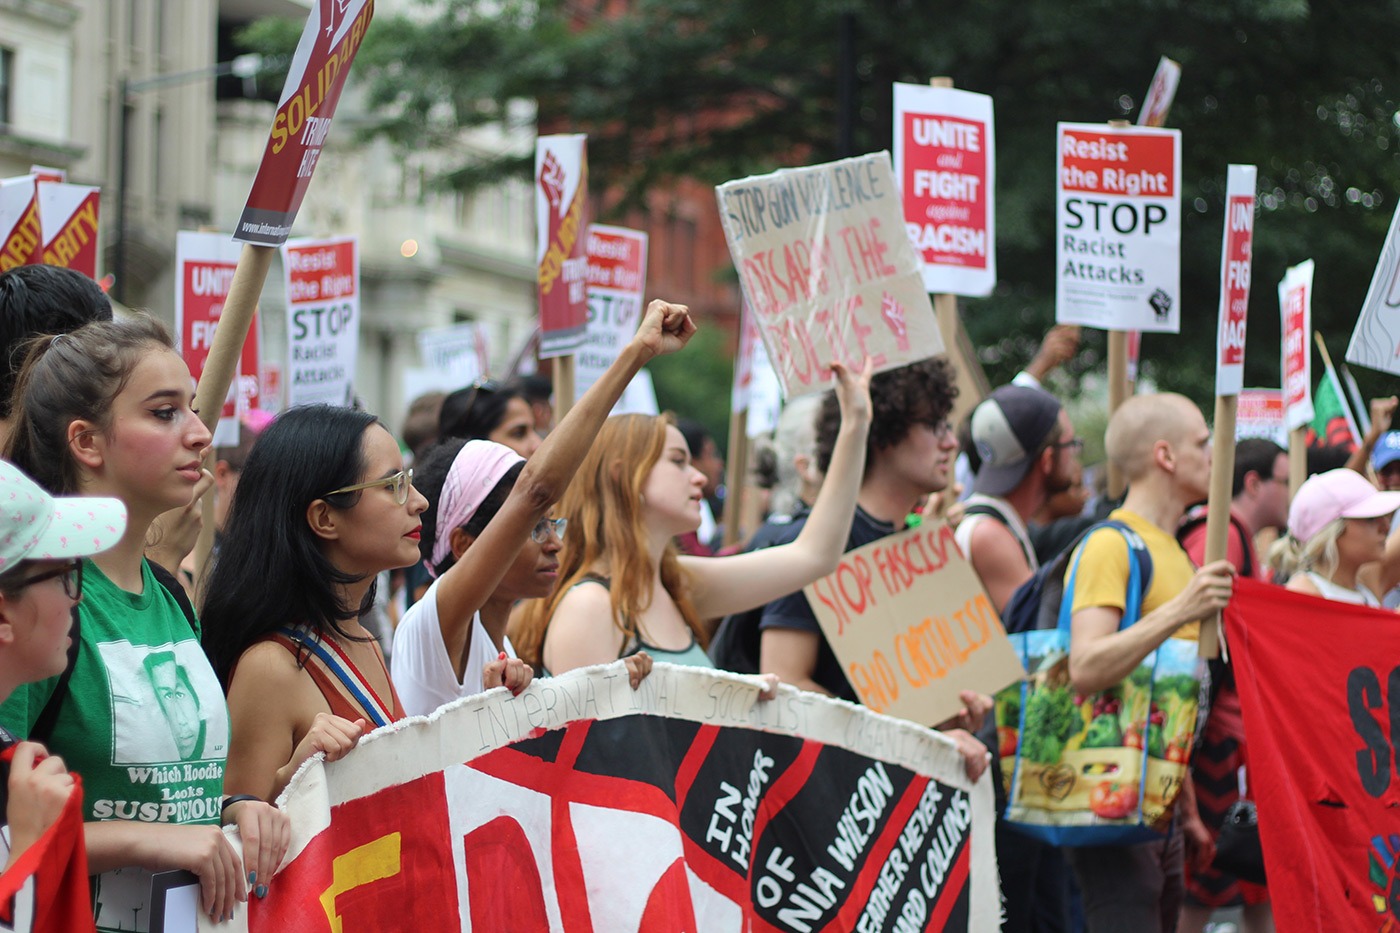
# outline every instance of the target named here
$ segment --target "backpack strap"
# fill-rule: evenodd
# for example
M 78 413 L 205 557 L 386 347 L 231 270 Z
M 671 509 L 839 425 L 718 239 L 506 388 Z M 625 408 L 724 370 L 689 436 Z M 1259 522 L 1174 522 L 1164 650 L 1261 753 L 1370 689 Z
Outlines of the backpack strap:
M 1250 533 L 1234 513 L 1228 513 L 1230 528 L 1238 535 L 1241 548 L 1242 562 L 1239 571 L 1242 576 L 1253 578 L 1255 570 L 1250 538 Z M 1208 517 L 1208 508 L 1203 502 L 1190 508 L 1186 513 L 1176 532 L 1177 542 L 1183 542 L 1189 533 L 1206 522 Z
M 1106 527 L 1112 528 L 1123 536 L 1128 547 L 1129 569 L 1124 610 L 1120 621 L 1119 630 L 1129 627 L 1140 618 L 1143 599 L 1151 584 L 1153 572 L 1151 557 L 1145 542 L 1137 532 L 1121 521 L 1108 519 L 1085 532 L 1072 557 L 1060 604 L 1058 626 L 1061 631 L 1069 633 L 1075 582 L 1079 562 L 1083 555 L 1081 546 L 1096 530 Z
M 30 740 L 47 744 L 51 738 L 74 671 L 81 643 L 81 624 L 78 605 L 74 604 L 71 611 L 70 641 L 65 668 L 58 677 L 54 689 L 29 731 Z M 173 575 L 158 563 L 148 560 L 153 576 L 169 593 L 180 608 L 186 620 L 197 637 L 199 633 L 194 609 L 183 587 Z
M 970 516 L 988 516 L 993 518 L 1010 532 L 1026 558 L 1028 567 L 1038 568 L 1040 563 L 1036 557 L 1033 544 L 1029 539 L 1029 531 L 1025 531 L 1027 537 L 1023 538 L 1006 512 L 996 505 L 984 502 L 974 502 L 966 506 L 963 513 L 965 517 Z

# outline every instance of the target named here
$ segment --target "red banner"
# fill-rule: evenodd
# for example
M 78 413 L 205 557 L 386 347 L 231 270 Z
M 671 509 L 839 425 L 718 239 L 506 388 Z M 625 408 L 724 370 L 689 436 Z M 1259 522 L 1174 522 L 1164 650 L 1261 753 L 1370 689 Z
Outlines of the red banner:
M 97 275 L 97 237 L 100 188 L 41 180 L 36 187 L 43 242 L 42 263 L 49 265 L 71 268 L 95 279 Z
M 81 779 L 75 774 L 74 786 L 58 820 L 0 876 L 0 930 L 18 933 L 90 933 L 95 929 L 90 899 L 86 851 L 84 842 Z
M 588 315 L 587 180 L 586 136 L 576 134 L 538 137 L 535 162 L 537 241 L 537 277 L 541 335 L 539 354 L 541 359 L 570 354 L 585 342 Z
M 374 11 L 374 0 L 318 0 L 312 6 L 308 20 L 293 57 L 264 154 L 247 201 L 235 231 L 235 240 L 266 246 L 279 246 L 287 239 L 317 163 L 352 62 L 362 42 Z
M 1400 736 L 1400 632 L 1395 613 L 1306 596 L 1247 579 L 1238 579 L 1225 615 L 1228 648 L 1234 665 L 1249 747 L 1248 777 L 1259 810 L 1259 827 L 1278 932 L 1332 930 L 1392 932 L 1400 930 L 1400 823 L 1395 816 L 1400 797 L 1396 743 Z

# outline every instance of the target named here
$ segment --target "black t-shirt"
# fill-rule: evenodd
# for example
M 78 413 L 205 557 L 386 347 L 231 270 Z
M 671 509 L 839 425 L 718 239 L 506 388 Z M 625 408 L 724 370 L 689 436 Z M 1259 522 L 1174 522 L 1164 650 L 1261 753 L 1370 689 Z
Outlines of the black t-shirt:
M 799 590 L 769 603 L 763 610 L 759 625 L 760 629 L 783 628 L 812 632 L 819 636 L 819 645 L 816 668 L 811 679 L 835 696 L 853 702 L 860 702 L 824 635 L 803 591 Z M 890 523 L 880 521 L 857 507 L 845 550 L 848 552 L 892 534 L 901 529 Z M 805 524 L 806 516 L 785 526 L 784 533 L 771 542 L 775 545 L 788 543 L 795 539 Z

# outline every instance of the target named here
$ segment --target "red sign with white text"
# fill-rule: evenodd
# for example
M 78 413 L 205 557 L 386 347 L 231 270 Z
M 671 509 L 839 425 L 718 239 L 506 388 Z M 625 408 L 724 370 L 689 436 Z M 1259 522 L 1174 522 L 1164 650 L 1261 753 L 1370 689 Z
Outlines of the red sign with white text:
M 1144 195 L 1170 197 L 1174 195 L 1174 171 L 1175 141 L 1171 136 L 1153 135 L 1138 135 L 1122 132 L 1111 135 L 1064 128 L 1061 137 L 1061 187 L 1065 190 L 1133 197 Z
M 586 135 L 574 134 L 538 137 L 535 160 L 537 240 L 537 278 L 541 336 L 539 354 L 541 359 L 570 354 L 585 341 L 588 315 L 587 194 Z
M 266 246 L 279 246 L 287 240 L 319 157 L 352 62 L 368 28 L 374 9 L 374 0 L 318 0 L 312 6 L 281 94 L 267 146 L 234 235 L 234 240 Z
M 100 188 L 45 181 L 40 181 L 36 187 L 43 242 L 42 259 L 44 264 L 74 269 L 92 278 L 97 277 L 97 238 Z
M 1282 339 L 1283 385 L 1286 425 L 1290 429 L 1306 426 L 1314 417 L 1311 393 L 1311 356 L 1308 350 L 1311 312 L 1311 295 L 1314 265 L 1312 260 L 1308 260 L 1289 269 L 1279 286 L 1279 296 L 1282 319 Z
M 1222 249 L 1222 280 L 1219 320 L 1216 395 L 1239 395 L 1243 385 L 1243 370 L 1246 328 L 1252 265 L 1252 238 L 1254 222 L 1254 203 L 1257 171 L 1254 166 L 1230 165 L 1228 169 L 1226 211 Z
M 177 235 L 177 270 L 176 320 L 179 351 L 197 382 L 202 376 L 237 263 L 239 247 L 222 234 L 180 231 Z M 242 349 L 237 376 L 229 388 L 215 433 L 215 445 L 238 443 L 238 414 L 259 406 L 258 320 L 255 315 Z
M 39 215 L 35 176 L 29 175 L 0 180 L 0 273 L 17 266 L 39 262 L 42 251 L 42 234 Z

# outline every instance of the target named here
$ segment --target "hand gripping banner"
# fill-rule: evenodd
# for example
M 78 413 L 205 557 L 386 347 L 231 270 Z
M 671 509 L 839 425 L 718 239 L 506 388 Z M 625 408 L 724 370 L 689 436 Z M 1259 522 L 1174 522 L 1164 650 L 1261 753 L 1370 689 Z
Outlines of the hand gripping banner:
M 998 929 L 1000 916 L 989 777 L 970 785 L 952 742 L 927 729 L 786 686 L 774 701 L 759 702 L 753 678 L 659 663 L 636 692 L 620 663 L 536 681 L 517 698 L 501 688 L 378 731 L 335 764 L 308 761 L 279 802 L 293 816 L 293 846 L 268 895 L 227 925 L 256 931 L 420 930 L 637 931 L 981 931 Z

